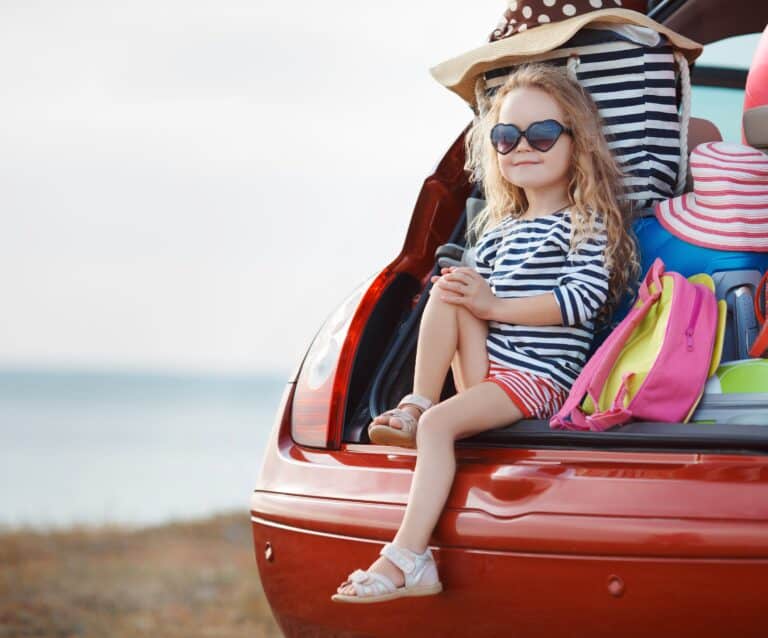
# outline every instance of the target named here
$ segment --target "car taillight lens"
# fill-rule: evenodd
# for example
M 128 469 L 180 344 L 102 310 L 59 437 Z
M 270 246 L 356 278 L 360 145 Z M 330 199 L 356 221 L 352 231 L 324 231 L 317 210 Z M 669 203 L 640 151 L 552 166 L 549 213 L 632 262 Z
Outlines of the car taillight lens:
M 292 410 L 291 427 L 291 436 L 296 443 L 306 446 L 324 448 L 336 448 L 340 446 L 346 398 L 353 361 L 363 330 L 374 307 L 393 277 L 391 270 L 386 269 L 377 276 L 360 285 L 339 307 L 323 325 L 310 346 L 298 377 Z

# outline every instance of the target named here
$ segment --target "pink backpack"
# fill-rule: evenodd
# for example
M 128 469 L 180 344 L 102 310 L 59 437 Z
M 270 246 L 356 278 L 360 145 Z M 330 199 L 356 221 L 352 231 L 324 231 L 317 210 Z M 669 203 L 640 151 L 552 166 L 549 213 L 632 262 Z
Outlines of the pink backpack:
M 718 305 L 713 290 L 704 283 L 695 283 L 675 272 L 665 272 L 662 259 L 656 259 L 642 282 L 636 302 L 629 313 L 611 333 L 586 364 L 573 386 L 563 408 L 549 421 L 552 429 L 603 431 L 634 419 L 667 422 L 685 422 L 698 402 L 710 371 L 718 327 Z

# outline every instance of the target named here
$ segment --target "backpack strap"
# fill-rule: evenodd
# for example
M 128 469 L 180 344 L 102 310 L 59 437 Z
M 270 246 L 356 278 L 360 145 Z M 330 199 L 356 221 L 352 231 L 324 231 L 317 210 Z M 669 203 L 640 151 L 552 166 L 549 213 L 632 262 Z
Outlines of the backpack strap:
M 661 278 L 665 271 L 665 266 L 661 258 L 656 258 L 650 267 L 645 277 L 642 282 L 638 292 L 639 299 L 644 302 L 653 294 L 650 290 L 649 283 L 654 284 L 656 292 L 660 293 L 662 286 Z
M 661 295 L 661 287 L 660 283 L 655 292 L 641 299 L 641 305 L 635 308 L 615 330 L 616 336 L 608 342 L 606 351 L 599 360 L 599 364 L 590 379 L 587 389 L 587 393 L 593 401 L 596 411 L 599 411 L 599 398 L 615 364 L 621 352 L 627 343 L 631 334 L 645 318 L 651 308 Z M 626 379 L 621 385 L 626 394 Z M 615 401 L 613 407 L 616 407 Z
M 632 412 L 624 407 L 624 400 L 628 392 L 628 382 L 636 374 L 633 372 L 626 372 L 622 377 L 622 381 L 610 409 L 601 412 L 598 407 L 598 403 L 594 403 L 596 410 L 592 415 L 588 415 L 584 417 L 584 421 L 590 431 L 603 431 L 617 425 L 625 423 L 632 418 Z

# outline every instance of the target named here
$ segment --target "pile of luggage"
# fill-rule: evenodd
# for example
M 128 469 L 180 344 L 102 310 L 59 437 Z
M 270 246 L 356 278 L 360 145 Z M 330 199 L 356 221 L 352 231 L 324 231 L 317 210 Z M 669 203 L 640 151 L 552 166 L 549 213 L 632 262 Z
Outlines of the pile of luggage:
M 716 129 L 690 117 L 690 65 L 703 47 L 643 15 L 644 2 L 624 2 L 624 8 L 604 8 L 598 0 L 574 0 L 566 4 L 549 0 L 512 1 L 487 44 L 435 67 L 432 74 L 481 114 L 494 91 L 517 65 L 538 60 L 561 66 L 590 92 L 600 111 L 609 145 L 626 172 L 627 202 L 637 240 L 644 275 L 638 297 L 621 310 L 572 389 L 569 400 L 551 422 L 552 428 L 601 431 L 633 420 L 768 425 L 768 361 L 760 358 L 767 353 L 768 251 L 768 27 L 759 44 L 748 76 L 743 124 L 744 144 L 722 143 Z M 483 206 L 476 195 L 468 204 L 468 213 Z M 702 129 L 711 137 L 700 139 Z

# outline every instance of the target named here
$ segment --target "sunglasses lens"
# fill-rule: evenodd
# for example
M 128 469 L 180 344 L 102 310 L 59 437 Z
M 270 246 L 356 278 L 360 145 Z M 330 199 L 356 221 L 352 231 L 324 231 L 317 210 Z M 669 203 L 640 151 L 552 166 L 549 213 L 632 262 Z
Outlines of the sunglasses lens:
M 547 120 L 542 122 L 538 122 L 529 127 L 526 133 L 526 137 L 531 146 L 540 152 L 548 151 L 556 142 L 563 130 L 562 126 L 557 122 L 553 120 Z
M 520 131 L 516 126 L 509 124 L 498 124 L 491 130 L 491 140 L 492 144 L 498 153 L 503 154 L 507 154 L 516 147 L 519 142 L 521 136 Z

